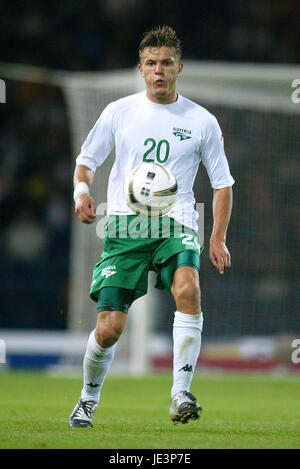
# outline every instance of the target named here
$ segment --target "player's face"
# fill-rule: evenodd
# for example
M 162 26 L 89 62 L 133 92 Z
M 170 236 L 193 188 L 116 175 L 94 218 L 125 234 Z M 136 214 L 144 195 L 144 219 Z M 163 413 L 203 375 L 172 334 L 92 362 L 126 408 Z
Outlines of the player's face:
M 182 66 L 171 48 L 164 46 L 162 47 L 150 47 L 143 50 L 140 59 L 139 70 L 141 75 L 145 80 L 147 96 L 152 101 L 163 104 L 169 104 L 177 100 L 176 87 L 177 76 L 181 73 Z

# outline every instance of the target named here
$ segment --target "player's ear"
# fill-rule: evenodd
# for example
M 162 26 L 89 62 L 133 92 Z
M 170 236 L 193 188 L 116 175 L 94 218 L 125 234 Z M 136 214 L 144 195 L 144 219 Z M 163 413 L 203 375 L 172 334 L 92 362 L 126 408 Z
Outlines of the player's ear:
M 182 70 L 183 66 L 183 63 L 180 63 L 179 66 L 178 74 L 180 74 Z
M 143 73 L 141 64 L 138 64 L 138 68 L 141 76 L 144 77 L 144 74 Z

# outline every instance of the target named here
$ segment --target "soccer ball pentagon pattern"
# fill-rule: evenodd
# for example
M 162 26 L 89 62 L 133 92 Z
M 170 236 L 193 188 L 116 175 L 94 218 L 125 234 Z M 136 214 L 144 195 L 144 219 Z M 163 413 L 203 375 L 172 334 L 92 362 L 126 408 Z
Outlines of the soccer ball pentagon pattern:
M 170 170 L 165 166 L 155 163 L 144 163 L 133 169 L 126 180 L 124 190 L 127 204 L 132 211 L 139 215 L 147 217 L 155 217 L 167 214 L 171 209 L 175 203 L 177 198 L 177 183 L 176 179 Z

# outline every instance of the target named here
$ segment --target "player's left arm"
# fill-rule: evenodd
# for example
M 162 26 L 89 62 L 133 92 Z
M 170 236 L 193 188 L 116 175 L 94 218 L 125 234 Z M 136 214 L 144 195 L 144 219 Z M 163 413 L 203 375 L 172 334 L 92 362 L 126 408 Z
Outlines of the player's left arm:
M 218 189 L 214 189 L 213 202 L 213 217 L 214 221 L 213 228 L 210 240 L 209 256 L 212 263 L 219 273 L 223 275 L 225 268 L 231 268 L 231 257 L 228 249 L 226 245 L 226 238 L 227 230 L 230 220 L 232 209 L 233 199 L 232 186 Z

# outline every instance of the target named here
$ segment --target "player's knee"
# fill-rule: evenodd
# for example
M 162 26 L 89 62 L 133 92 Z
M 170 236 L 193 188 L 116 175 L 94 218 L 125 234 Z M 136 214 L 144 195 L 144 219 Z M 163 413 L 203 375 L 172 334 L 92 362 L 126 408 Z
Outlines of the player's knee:
M 95 336 L 97 343 L 101 346 L 105 348 L 109 347 L 115 344 L 121 335 L 124 327 L 124 322 L 114 316 L 113 312 L 100 312 L 99 315 L 95 332 Z
M 195 282 L 191 281 L 187 281 L 178 287 L 174 289 L 174 298 L 177 306 L 181 305 L 185 305 L 193 309 L 198 308 L 200 304 L 201 297 L 201 293 L 199 284 Z
M 98 344 L 102 347 L 106 348 L 111 346 L 115 344 L 119 338 L 121 334 L 121 331 L 117 328 L 105 326 L 101 327 L 97 327 L 95 331 L 95 337 Z

